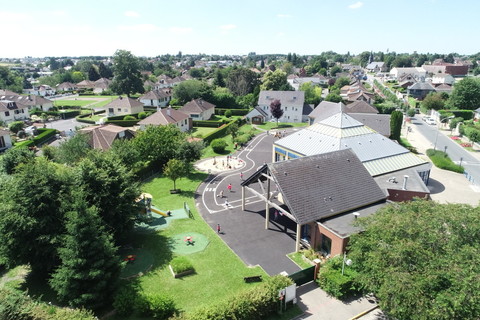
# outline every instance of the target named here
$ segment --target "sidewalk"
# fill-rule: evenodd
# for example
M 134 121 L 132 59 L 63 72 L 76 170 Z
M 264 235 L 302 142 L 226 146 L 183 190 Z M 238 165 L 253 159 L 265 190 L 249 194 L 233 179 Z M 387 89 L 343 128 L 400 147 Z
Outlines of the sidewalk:
M 430 179 L 428 187 L 431 191 L 431 195 L 432 200 L 442 203 L 460 203 L 469 204 L 475 206 L 479 206 L 480 196 L 480 188 L 469 183 L 467 179 L 461 174 L 450 171 L 440 169 L 432 165 L 432 169 L 430 175 Z M 414 129 L 407 134 L 407 125 L 402 130 L 402 137 L 406 138 L 419 152 L 418 156 L 427 161 L 431 161 L 426 154 L 426 150 L 432 148 L 431 144 L 419 131 Z M 476 153 L 472 153 L 472 155 L 480 160 L 480 154 Z M 440 133 L 445 135 L 445 131 L 440 131 Z

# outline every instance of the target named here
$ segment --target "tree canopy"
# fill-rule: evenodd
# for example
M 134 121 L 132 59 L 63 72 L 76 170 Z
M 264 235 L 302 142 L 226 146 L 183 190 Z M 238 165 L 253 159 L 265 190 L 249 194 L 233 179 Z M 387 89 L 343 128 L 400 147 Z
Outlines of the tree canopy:
M 352 267 L 359 271 L 359 280 L 366 288 L 367 292 L 373 292 L 379 299 L 379 305 L 391 318 L 402 319 L 476 319 L 480 317 L 480 208 L 457 204 L 440 204 L 433 202 L 420 200 L 401 204 L 397 203 L 385 207 L 371 217 L 357 221 L 364 231 L 351 237 L 349 244 L 350 250 L 348 256 L 353 262 Z
M 140 71 L 139 60 L 130 51 L 122 50 L 117 50 L 113 57 L 113 63 L 114 77 L 110 87 L 112 91 L 118 94 L 125 94 L 129 96 L 136 93 L 143 93 L 144 89 Z
M 432 110 L 430 109 L 439 110 L 444 109 L 446 101 L 443 97 L 442 93 L 434 92 L 430 92 L 424 99 L 421 104 L 422 107 L 427 110 Z
M 455 84 L 454 88 L 450 97 L 449 104 L 453 107 L 457 109 L 474 110 L 480 107 L 480 79 L 471 77 L 467 77 Z
M 178 100 L 179 104 L 183 105 L 192 100 L 193 99 L 201 98 L 206 101 L 210 101 L 212 96 L 212 89 L 206 82 L 198 80 L 192 79 L 194 80 L 190 80 L 184 81 L 174 87 L 173 92 L 173 97 Z
M 277 70 L 273 72 L 269 71 L 264 75 L 263 82 L 260 86 L 261 90 L 265 90 L 286 91 L 292 91 L 293 89 L 289 83 L 287 81 L 287 75 L 284 71 L 280 70 Z
M 270 105 L 270 111 L 272 115 L 277 121 L 277 126 L 278 124 L 278 120 L 283 116 L 284 112 L 282 108 L 281 109 L 281 104 L 280 100 L 276 99 L 272 101 Z

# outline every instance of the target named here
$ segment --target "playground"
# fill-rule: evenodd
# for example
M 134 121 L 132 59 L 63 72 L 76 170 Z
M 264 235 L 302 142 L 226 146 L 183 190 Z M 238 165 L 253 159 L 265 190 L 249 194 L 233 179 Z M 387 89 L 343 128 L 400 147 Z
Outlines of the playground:
M 230 171 L 234 171 L 245 167 L 245 162 L 241 159 L 235 156 L 224 156 L 209 158 L 202 161 L 196 163 L 195 166 L 196 169 L 203 172 L 214 173 L 218 173 Z
M 205 250 L 209 243 L 208 239 L 205 235 L 195 232 L 186 232 L 188 233 L 183 233 L 175 235 L 171 239 L 171 248 L 172 252 L 182 255 L 186 255 L 191 254 Z
M 153 255 L 147 250 L 140 248 L 135 248 L 129 249 L 125 248 L 120 250 L 119 251 L 120 256 L 124 262 L 125 265 L 121 273 L 121 279 L 128 279 L 134 277 L 141 276 L 147 272 L 151 269 L 154 261 Z

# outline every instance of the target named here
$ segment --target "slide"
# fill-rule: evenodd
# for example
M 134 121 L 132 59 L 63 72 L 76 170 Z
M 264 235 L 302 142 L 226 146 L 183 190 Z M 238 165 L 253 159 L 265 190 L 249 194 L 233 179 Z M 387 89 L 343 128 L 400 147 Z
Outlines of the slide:
M 161 215 L 165 217 L 168 217 L 168 214 L 165 212 L 161 211 L 158 209 L 152 206 L 151 208 L 151 212 L 153 212 Z

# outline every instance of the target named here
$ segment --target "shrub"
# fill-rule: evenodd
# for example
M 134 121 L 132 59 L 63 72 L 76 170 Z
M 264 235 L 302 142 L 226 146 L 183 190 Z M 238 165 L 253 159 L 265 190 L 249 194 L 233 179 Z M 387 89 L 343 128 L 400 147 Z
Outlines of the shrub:
M 24 123 L 21 121 L 16 121 L 9 124 L 9 130 L 16 134 L 21 130 L 23 129 Z
M 429 149 L 428 149 L 426 153 L 427 155 L 431 160 L 434 164 L 436 166 L 441 169 L 447 170 L 459 173 L 463 173 L 465 169 L 461 166 L 454 163 L 453 162 L 448 156 L 445 152 L 437 150 Z
M 221 303 L 199 309 L 187 315 L 185 315 L 180 319 L 193 320 L 216 319 L 264 319 L 273 314 L 278 310 L 278 291 L 294 283 L 290 278 L 282 276 L 273 276 L 262 283 L 235 296 Z
M 174 272 L 174 273 L 178 274 L 186 271 L 193 270 L 194 270 L 193 266 L 189 260 L 187 258 L 183 257 L 175 257 L 170 263 L 171 266 Z
M 224 114 L 225 117 L 230 118 L 232 115 L 232 111 L 230 110 L 226 110 Z
M 143 119 L 147 117 L 147 113 L 145 112 L 140 112 L 138 115 L 138 119 Z
M 415 110 L 416 109 L 411 108 L 409 110 L 408 108 L 407 115 L 410 117 L 414 117 L 416 113 Z
M 361 292 L 362 288 L 360 284 L 358 284 L 356 280 L 357 274 L 352 268 L 347 266 L 344 270 L 344 274 L 342 275 L 343 256 L 337 256 L 328 260 L 320 269 L 317 280 L 320 287 L 330 295 L 336 298 L 340 299 L 348 297 Z
M 26 136 L 26 132 L 23 130 L 19 130 L 17 133 L 17 137 L 21 139 L 25 138 Z
M 457 127 L 458 123 L 462 122 L 465 120 L 461 117 L 457 117 L 455 118 L 450 120 L 449 124 L 449 128 L 453 130 L 454 129 Z
M 133 287 L 129 286 L 125 286 L 120 288 L 114 297 L 113 307 L 116 309 L 117 314 L 126 316 L 132 313 L 136 304 L 137 297 L 137 293 Z
M 226 147 L 227 147 L 227 142 L 226 142 L 222 139 L 216 139 L 211 142 L 211 146 L 214 152 L 218 153 L 222 153 L 224 152 Z
M 135 120 L 137 119 L 133 116 L 131 115 L 127 115 L 123 117 L 123 120 Z
M 173 299 L 166 295 L 158 293 L 148 293 L 143 295 L 138 299 L 137 306 L 137 310 L 144 315 L 153 317 L 157 319 L 167 319 L 173 315 L 176 311 L 175 305 Z

